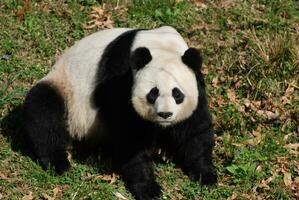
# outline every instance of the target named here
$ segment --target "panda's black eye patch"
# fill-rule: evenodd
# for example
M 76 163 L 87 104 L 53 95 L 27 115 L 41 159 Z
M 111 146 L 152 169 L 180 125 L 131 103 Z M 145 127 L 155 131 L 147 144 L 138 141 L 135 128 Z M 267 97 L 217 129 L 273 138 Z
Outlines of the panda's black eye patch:
M 182 91 L 177 88 L 174 88 L 172 91 L 172 95 L 176 102 L 176 104 L 179 104 L 183 102 L 184 100 L 185 95 L 181 92 Z
M 154 104 L 159 95 L 159 91 L 157 87 L 155 87 L 151 89 L 149 93 L 148 93 L 146 97 L 148 102 L 152 104 Z

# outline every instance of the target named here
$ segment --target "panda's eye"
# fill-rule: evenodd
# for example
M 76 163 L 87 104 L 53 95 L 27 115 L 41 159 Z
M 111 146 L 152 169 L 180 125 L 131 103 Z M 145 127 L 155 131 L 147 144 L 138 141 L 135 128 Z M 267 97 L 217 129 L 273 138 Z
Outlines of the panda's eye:
M 174 88 L 172 91 L 172 95 L 176 102 L 178 104 L 182 103 L 184 101 L 184 97 L 185 97 L 183 93 L 177 88 Z
M 151 89 L 149 93 L 148 93 L 146 97 L 148 102 L 152 104 L 154 104 L 159 95 L 159 91 L 157 87 L 155 87 Z

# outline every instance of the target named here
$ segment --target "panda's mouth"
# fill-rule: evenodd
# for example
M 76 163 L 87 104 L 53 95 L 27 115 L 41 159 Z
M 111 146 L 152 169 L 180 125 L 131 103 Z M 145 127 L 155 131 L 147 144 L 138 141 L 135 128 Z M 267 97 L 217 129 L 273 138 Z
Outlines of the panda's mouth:
M 156 122 L 163 126 L 167 126 L 172 124 L 173 123 L 172 119 L 171 121 L 169 120 L 165 121 L 167 120 L 159 120 Z

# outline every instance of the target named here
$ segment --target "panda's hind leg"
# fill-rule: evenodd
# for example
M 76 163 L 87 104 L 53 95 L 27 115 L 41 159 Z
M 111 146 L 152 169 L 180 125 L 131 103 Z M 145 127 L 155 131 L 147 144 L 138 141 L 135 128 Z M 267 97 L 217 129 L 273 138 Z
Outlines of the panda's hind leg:
M 66 108 L 63 97 L 62 97 L 54 86 L 47 82 L 40 82 L 29 91 L 24 104 L 24 130 L 29 143 L 33 148 L 35 156 L 44 169 L 47 170 L 50 165 L 54 166 L 57 173 L 61 174 L 69 168 L 70 164 L 67 157 L 66 147 L 70 141 L 70 137 L 66 125 Z

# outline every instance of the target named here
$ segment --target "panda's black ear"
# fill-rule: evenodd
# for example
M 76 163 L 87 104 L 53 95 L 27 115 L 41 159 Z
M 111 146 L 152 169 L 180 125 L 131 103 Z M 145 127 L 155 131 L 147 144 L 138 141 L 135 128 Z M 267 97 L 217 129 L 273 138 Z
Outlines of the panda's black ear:
M 193 48 L 188 48 L 190 49 L 187 49 L 182 57 L 182 60 L 184 64 L 185 64 L 196 72 L 201 69 L 202 64 L 203 60 L 201 55 L 199 51 L 197 49 Z
M 152 57 L 150 52 L 148 48 L 144 47 L 140 47 L 138 48 L 132 52 L 130 60 L 131 64 L 133 68 L 134 69 L 138 70 L 142 68 L 152 60 Z

